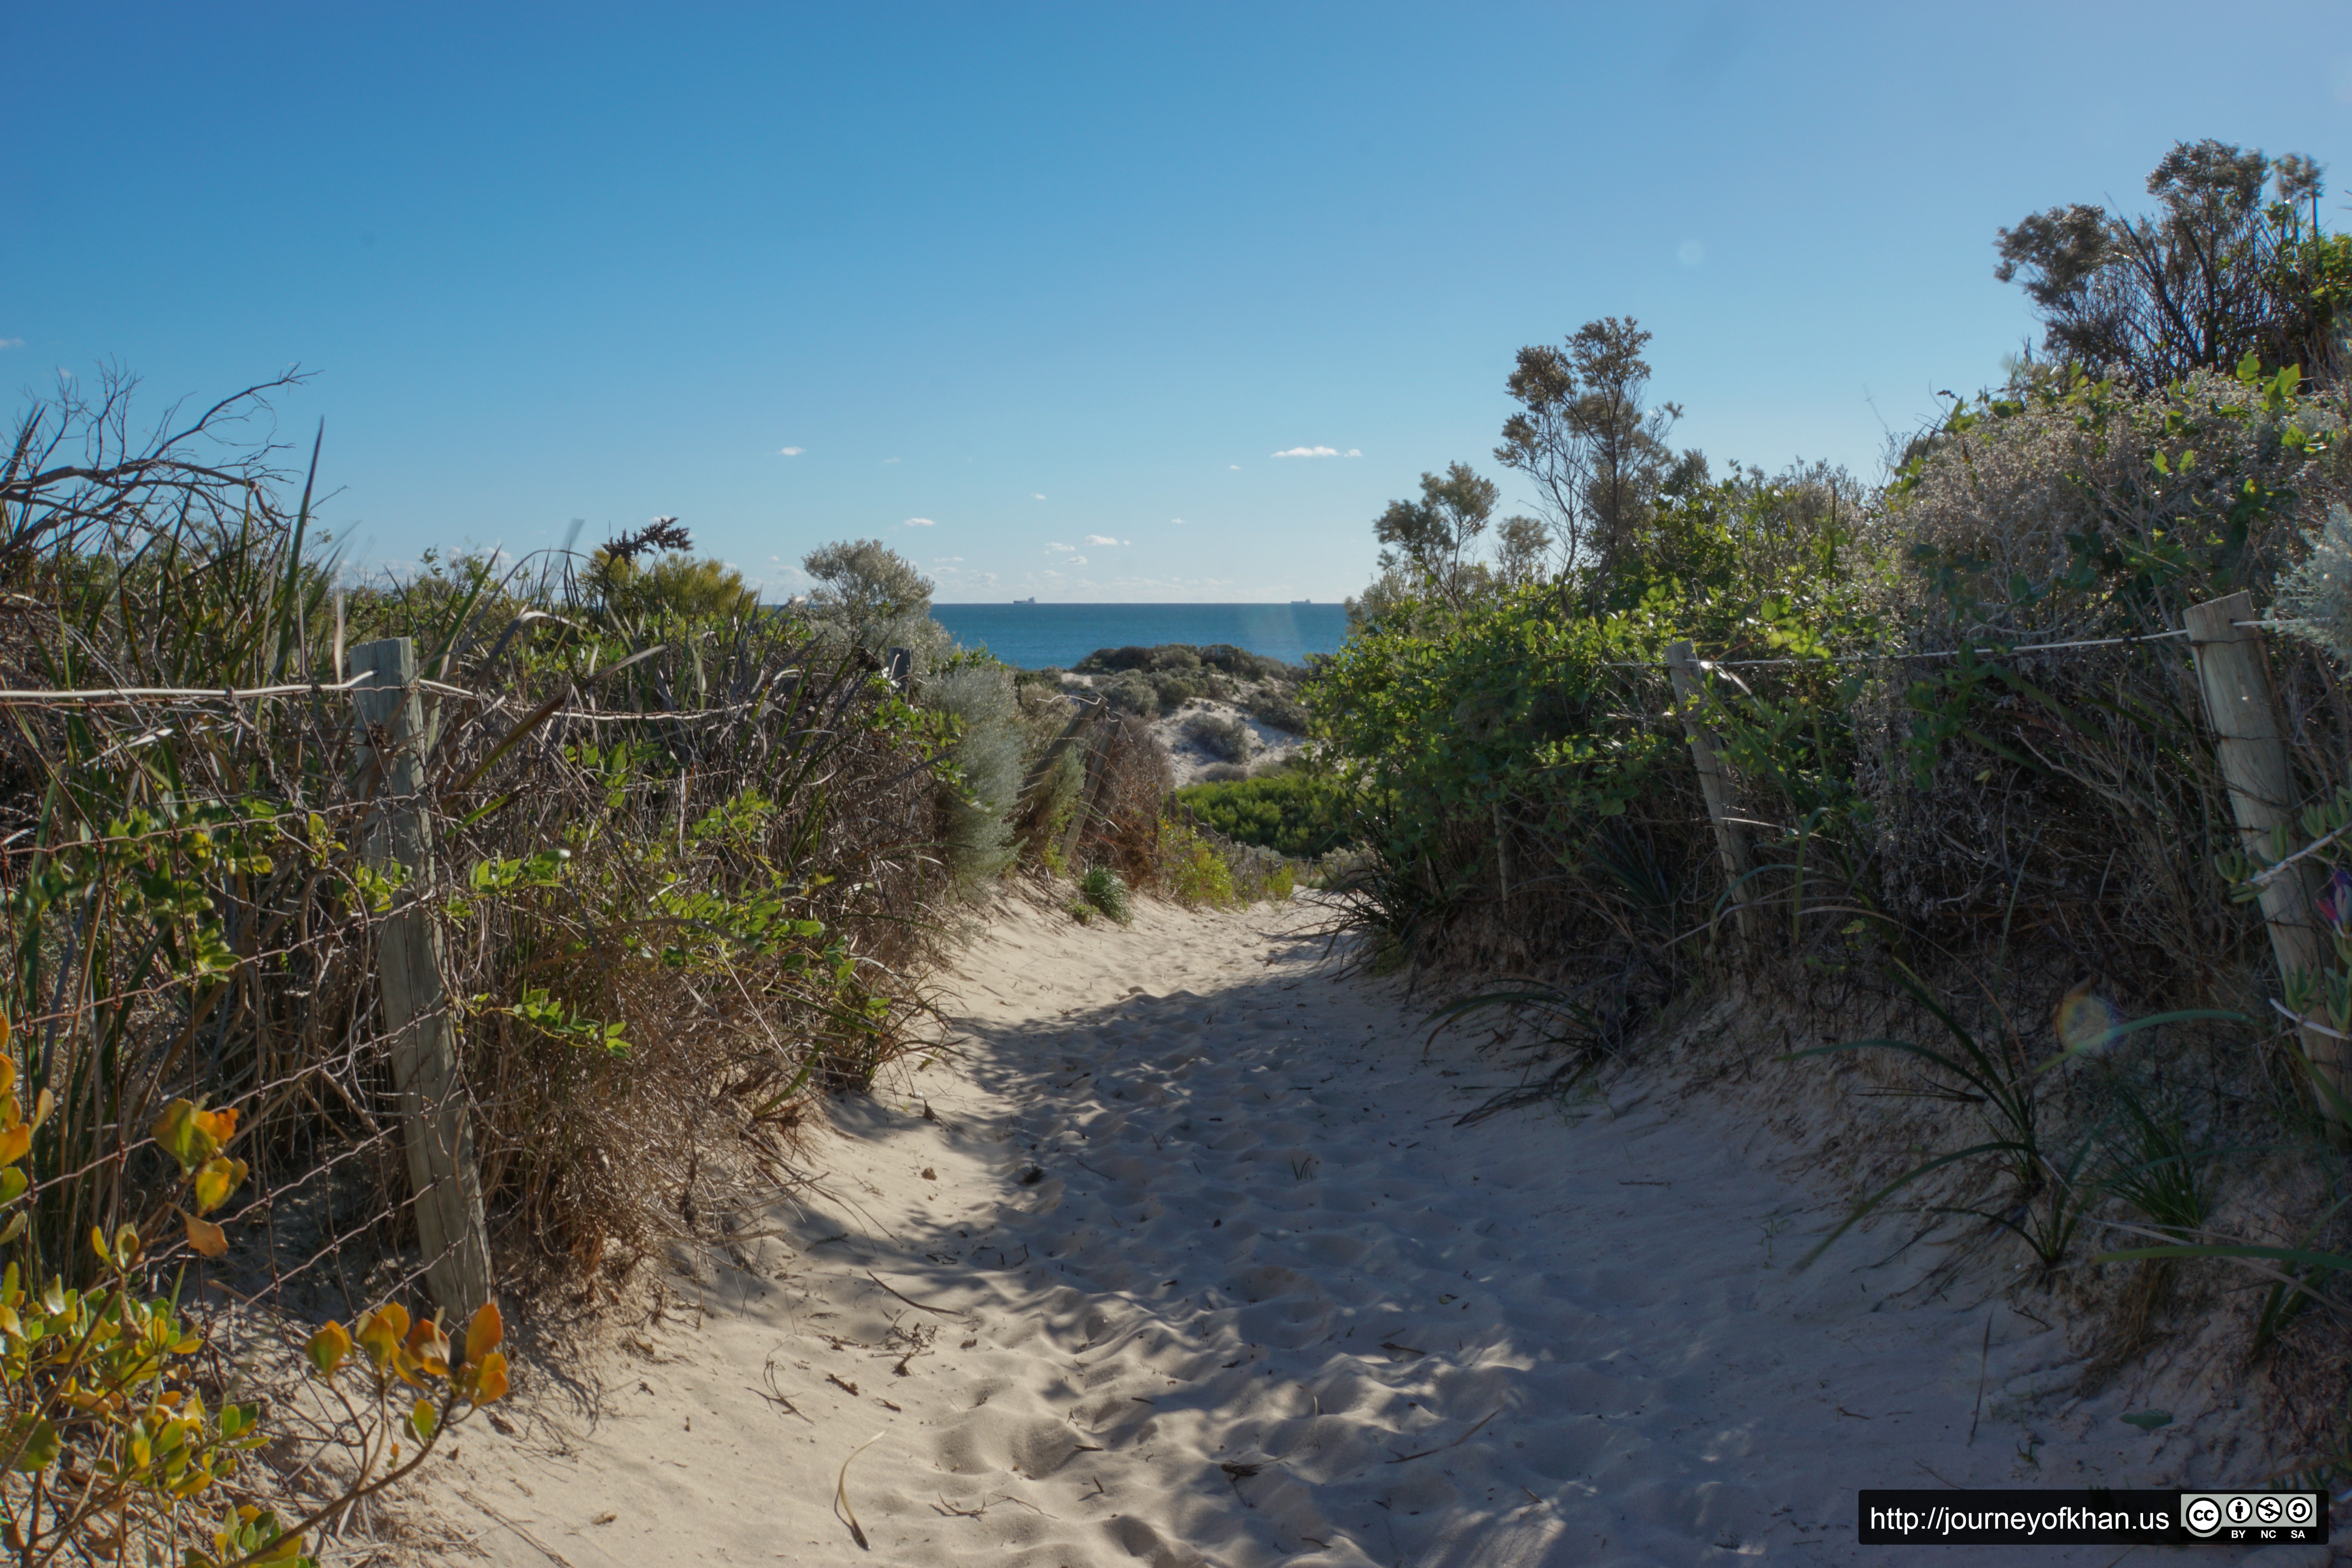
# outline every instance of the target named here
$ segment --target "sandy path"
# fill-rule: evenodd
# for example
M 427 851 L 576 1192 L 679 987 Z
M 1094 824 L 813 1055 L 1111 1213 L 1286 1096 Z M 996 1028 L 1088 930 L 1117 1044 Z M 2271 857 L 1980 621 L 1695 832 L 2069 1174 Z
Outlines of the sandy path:
M 587 1384 L 537 1384 L 517 1405 L 518 1436 L 473 1437 L 442 1489 L 443 1512 L 498 1563 L 784 1562 L 1082 1568 L 1119 1563 L 1504 1565 L 1777 1562 L 2117 1563 L 2117 1550 L 1864 1552 L 1853 1542 L 1856 1486 L 2168 1484 L 2194 1450 L 2118 1422 L 2122 1394 L 2075 1405 L 2035 1394 L 2064 1380 L 2062 1336 L 2002 1307 L 1896 1304 L 1929 1261 L 1861 1241 L 1792 1276 L 1825 1203 L 1769 1173 L 1774 1155 L 1726 1103 L 1629 1079 L 1576 1116 L 1518 1114 L 1454 1129 L 1495 1077 L 1458 1043 L 1422 1058 L 1421 1032 L 1388 990 L 1318 972 L 1303 908 L 1202 917 L 1152 905 L 1126 931 L 1079 928 L 1043 911 L 1013 914 L 960 965 L 964 1059 L 915 1074 L 907 1091 L 844 1108 L 822 1152 L 830 1194 L 786 1215 L 793 1246 L 748 1243 L 735 1262 L 672 1283 L 673 1306 Z M 865 1552 L 831 1506 L 842 1460 L 877 1434 L 847 1474 Z

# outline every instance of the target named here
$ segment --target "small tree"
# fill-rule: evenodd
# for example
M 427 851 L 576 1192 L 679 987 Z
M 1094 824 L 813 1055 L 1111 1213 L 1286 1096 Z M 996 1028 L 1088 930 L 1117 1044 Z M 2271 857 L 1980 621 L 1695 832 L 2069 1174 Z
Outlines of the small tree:
M 1586 575 L 1589 591 L 1597 592 L 1646 517 L 1674 459 L 1664 438 L 1683 411 L 1672 403 L 1644 408 L 1643 395 L 1652 369 L 1641 354 L 1651 336 L 1631 318 L 1604 317 L 1586 323 L 1564 344 L 1523 347 L 1507 385 L 1522 410 L 1507 418 L 1495 459 L 1531 479 L 1567 569 Z
M 2352 244 L 2319 230 L 2320 164 L 2296 154 L 2278 158 L 2210 139 L 2175 144 L 2146 182 L 2160 210 L 2152 216 L 2125 217 L 2087 203 L 2052 207 L 1998 232 L 1996 278 L 2020 283 L 2041 314 L 2049 353 L 2142 389 L 2163 386 L 2198 369 L 2232 370 L 2250 354 L 2270 370 L 2298 363 L 2309 375 L 2330 379 L 2340 371 L 2339 310 L 2352 292 Z
M 1384 547 L 1379 561 L 1383 573 L 1402 573 L 1416 588 L 1437 595 L 1459 609 L 1486 574 L 1468 555 L 1488 525 L 1498 499 L 1497 488 L 1465 464 L 1455 461 L 1443 476 L 1423 472 L 1419 499 L 1392 500 L 1375 523 L 1376 537 Z
M 950 641 L 929 615 L 933 585 L 913 563 L 876 539 L 826 544 L 803 557 L 803 567 L 817 584 L 809 606 L 813 618 L 834 625 L 851 640 L 878 656 L 893 646 L 912 649 L 919 671 L 944 657 Z

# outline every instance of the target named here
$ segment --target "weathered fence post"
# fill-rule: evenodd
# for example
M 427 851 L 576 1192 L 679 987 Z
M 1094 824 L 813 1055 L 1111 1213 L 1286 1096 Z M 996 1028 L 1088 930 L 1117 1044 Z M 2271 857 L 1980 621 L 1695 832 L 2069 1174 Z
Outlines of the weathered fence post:
M 1116 737 L 1119 721 L 1106 700 L 1096 713 L 1096 731 L 1088 745 L 1085 779 L 1078 804 L 1061 845 L 1061 860 L 1066 868 L 1070 866 L 1084 832 L 1095 812 L 1105 781 L 1105 763 L 1111 741 Z
M 1098 703 L 1081 699 L 1076 701 L 1076 710 L 1062 731 L 1030 769 L 1022 786 L 1021 798 L 1025 802 L 1031 794 L 1045 780 L 1060 759 L 1099 712 Z
M 441 936 L 426 900 L 434 882 L 431 835 L 420 796 L 424 783 L 423 725 L 414 642 L 403 637 L 365 644 L 351 650 L 352 673 L 373 676 L 353 692 L 361 734 L 361 764 L 377 763 L 376 798 L 383 804 L 368 826 L 363 852 L 378 869 L 404 868 L 407 880 L 377 935 L 379 981 L 394 1086 L 400 1100 L 406 1159 L 428 1292 L 460 1324 L 491 1295 L 485 1215 L 464 1090 L 456 1070 L 455 1016 L 444 986 Z
M 1713 830 L 1730 896 L 1736 901 L 1738 928 L 1743 940 L 1752 945 L 1761 941 L 1764 933 L 1763 911 L 1754 905 L 1750 879 L 1752 865 L 1745 826 L 1734 818 L 1734 798 L 1728 773 L 1721 760 L 1716 737 L 1700 718 L 1705 690 L 1693 643 L 1683 639 L 1668 646 L 1665 657 L 1677 703 Z
M 2207 714 L 2244 849 L 2258 868 L 2274 859 L 2273 830 L 2296 820 L 2299 804 L 2276 696 L 2259 629 L 2251 595 L 2243 592 L 2187 609 L 2185 616 Z M 2299 969 L 2317 976 L 2326 961 L 2328 945 L 2314 911 L 2313 861 L 2305 860 L 2263 884 L 2260 901 L 2281 979 Z M 2345 1042 L 2307 1025 L 2301 1031 L 2305 1052 L 2326 1080 L 2341 1093 L 2347 1089 Z

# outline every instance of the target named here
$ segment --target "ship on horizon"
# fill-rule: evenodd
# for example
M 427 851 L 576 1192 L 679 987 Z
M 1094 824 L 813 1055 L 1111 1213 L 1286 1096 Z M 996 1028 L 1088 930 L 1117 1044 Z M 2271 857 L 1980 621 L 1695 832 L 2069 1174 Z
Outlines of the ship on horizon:
M 1024 599 L 1015 599 L 1013 603 L 1016 605 L 1033 605 L 1037 602 L 1034 596 Z

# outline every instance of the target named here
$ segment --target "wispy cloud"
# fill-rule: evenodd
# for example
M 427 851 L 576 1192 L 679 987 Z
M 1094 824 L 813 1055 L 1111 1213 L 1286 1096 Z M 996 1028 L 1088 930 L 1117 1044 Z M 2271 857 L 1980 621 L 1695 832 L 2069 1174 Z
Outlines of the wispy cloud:
M 1180 517 L 1171 519 L 1171 524 L 1179 526 L 1185 525 L 1185 520 Z
M 1236 464 L 1228 464 L 1229 470 L 1238 471 L 1242 466 Z
M 779 455 L 789 457 L 796 457 L 803 454 L 804 448 L 798 446 L 787 446 L 779 449 Z
M 1067 556 L 1059 564 L 1074 567 L 1087 565 L 1087 559 L 1084 554 Z
M 1070 552 L 1076 548 L 1068 544 L 1060 542 L 1049 542 L 1045 547 L 1047 552 Z
M 886 466 L 898 464 L 902 459 L 898 457 L 892 457 L 882 459 L 882 463 Z
M 1361 449 L 1350 447 L 1344 456 L 1349 458 L 1360 458 L 1362 456 Z
M 936 526 L 935 521 L 926 518 L 915 517 L 905 520 L 902 526 L 908 527 L 920 527 L 927 528 Z
M 1281 458 L 1337 457 L 1340 455 L 1337 448 L 1327 446 L 1306 447 L 1302 446 L 1274 452 L 1273 458 Z
M 1042 501 L 1048 499 L 1044 493 L 1038 492 L 1033 492 L 1033 499 L 1038 500 Z
M 1097 534 L 1085 535 L 1084 543 L 1089 546 L 1114 546 L 1124 542 L 1114 537 Z
M 0 350 L 20 347 L 24 346 L 25 341 L 21 338 L 0 338 Z

